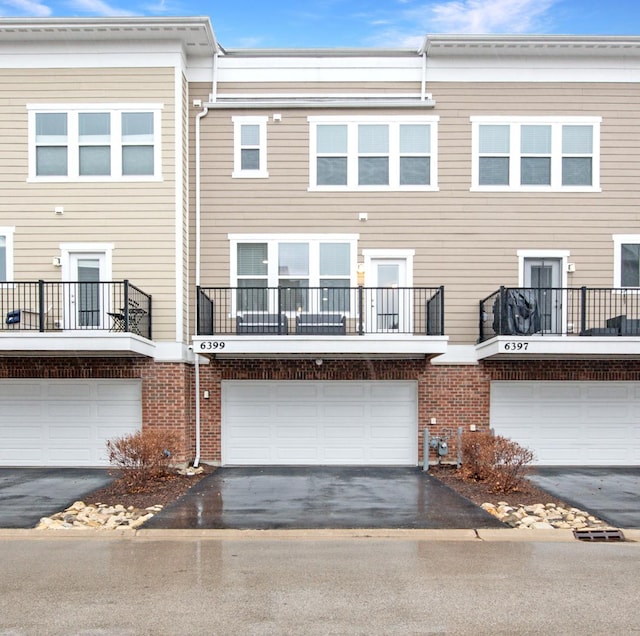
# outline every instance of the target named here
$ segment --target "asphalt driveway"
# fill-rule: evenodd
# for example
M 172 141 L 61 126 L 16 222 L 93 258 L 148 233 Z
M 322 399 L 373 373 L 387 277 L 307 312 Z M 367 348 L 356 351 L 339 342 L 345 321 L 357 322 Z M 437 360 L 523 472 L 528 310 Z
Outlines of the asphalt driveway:
M 539 466 L 529 478 L 535 484 L 555 496 L 574 506 L 584 509 L 612 525 L 621 528 L 640 528 L 640 467 L 545 467 Z
M 226 468 L 219 469 L 193 487 L 185 496 L 156 515 L 145 524 L 145 528 L 186 529 L 223 528 L 246 529 L 390 528 L 457 528 L 464 529 L 505 527 L 502 523 L 418 468 L 346 467 L 255 467 Z
M 0 469 L 0 528 L 29 528 L 35 526 L 41 518 L 59 512 L 92 491 L 102 487 L 113 481 L 106 468 L 4 468 Z

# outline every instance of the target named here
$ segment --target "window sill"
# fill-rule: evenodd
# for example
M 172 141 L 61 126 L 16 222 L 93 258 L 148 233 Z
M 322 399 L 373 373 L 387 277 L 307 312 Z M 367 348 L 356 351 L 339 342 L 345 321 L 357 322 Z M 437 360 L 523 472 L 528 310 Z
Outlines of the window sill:
M 309 186 L 306 191 L 313 192 L 438 192 L 440 187 L 434 186 Z
M 597 193 L 603 192 L 600 187 L 590 186 L 568 186 L 562 187 L 540 186 L 477 186 L 472 186 L 469 191 L 472 192 L 502 192 L 509 193 L 509 192 L 520 193 Z
M 81 177 L 77 176 L 71 177 L 64 176 L 46 177 L 29 177 L 26 183 L 127 183 L 138 182 L 142 183 L 149 182 L 160 182 L 164 181 L 163 176 L 126 176 L 112 177 L 108 176 L 102 177 Z

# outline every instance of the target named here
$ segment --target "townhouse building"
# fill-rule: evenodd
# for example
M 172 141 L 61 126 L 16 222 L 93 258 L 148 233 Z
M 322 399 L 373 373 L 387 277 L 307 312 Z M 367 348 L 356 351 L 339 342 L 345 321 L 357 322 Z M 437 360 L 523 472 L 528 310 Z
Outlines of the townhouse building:
M 458 431 L 495 430 L 533 449 L 540 464 L 632 465 L 640 463 L 640 233 L 636 208 L 640 122 L 636 112 L 640 74 L 640 38 L 597 36 L 427 36 L 420 50 L 226 50 L 217 43 L 207 18 L 135 19 L 1 22 L 4 193 L 0 209 L 1 272 L 0 393 L 3 464 L 93 465 L 104 462 L 104 439 L 143 427 L 171 428 L 181 434 L 183 459 L 228 465 L 313 464 L 417 465 L 438 458 L 438 448 L 424 449 L 429 438 L 447 442 L 454 460 Z

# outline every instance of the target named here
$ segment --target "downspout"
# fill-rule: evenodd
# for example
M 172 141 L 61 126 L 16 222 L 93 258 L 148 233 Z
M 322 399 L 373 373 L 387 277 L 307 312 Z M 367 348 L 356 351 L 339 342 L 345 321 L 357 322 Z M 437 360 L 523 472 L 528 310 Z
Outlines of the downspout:
M 201 283 L 201 140 L 200 136 L 201 128 L 201 121 L 210 111 L 205 105 L 203 110 L 196 115 L 195 122 L 195 207 L 196 242 L 195 283 L 198 288 Z M 200 402 L 200 359 L 198 354 L 194 352 L 195 360 L 195 454 L 193 465 L 196 469 L 199 465 L 201 452 L 201 425 Z M 217 52 L 213 56 L 212 85 L 213 94 L 209 98 L 215 99 L 216 84 Z
M 422 53 L 422 66 L 421 89 L 421 101 L 426 101 L 426 91 L 427 69 L 427 54 L 425 49 Z

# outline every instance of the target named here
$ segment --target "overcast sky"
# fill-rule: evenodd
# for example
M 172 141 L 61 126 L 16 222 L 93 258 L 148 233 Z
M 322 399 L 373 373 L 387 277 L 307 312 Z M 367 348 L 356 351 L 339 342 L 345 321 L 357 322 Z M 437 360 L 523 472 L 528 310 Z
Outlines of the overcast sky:
M 220 2 L 207 2 L 203 0 L 0 0 L 0 17 L 127 16 L 209 16 L 220 44 L 227 48 L 371 47 L 412 48 L 419 46 L 424 35 L 437 33 L 492 34 L 607 34 L 630 35 L 640 33 L 640 0 L 489 0 L 300 0 Z

